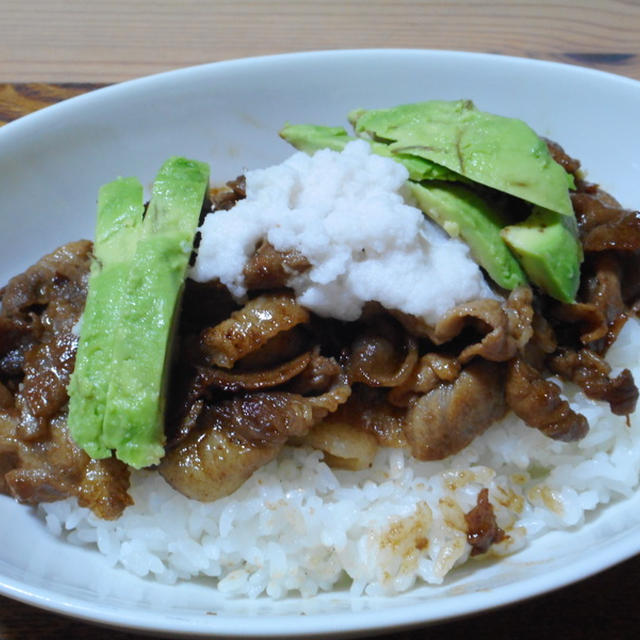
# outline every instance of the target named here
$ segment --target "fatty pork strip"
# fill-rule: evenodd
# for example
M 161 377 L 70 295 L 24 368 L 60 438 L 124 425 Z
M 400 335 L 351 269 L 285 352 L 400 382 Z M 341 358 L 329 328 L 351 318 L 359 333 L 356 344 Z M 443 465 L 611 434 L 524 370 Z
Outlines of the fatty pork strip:
M 12 279 L 0 293 L 2 308 L 0 312 L 0 491 L 11 495 L 21 502 L 34 504 L 75 496 L 81 506 L 90 507 L 100 518 L 116 519 L 132 501 L 127 492 L 129 485 L 129 469 L 116 459 L 93 460 L 71 440 L 66 426 L 67 400 L 66 388 L 73 368 L 78 338 L 73 330 L 84 309 L 90 260 L 91 242 L 81 241 L 67 244 L 42 259 L 24 273 Z

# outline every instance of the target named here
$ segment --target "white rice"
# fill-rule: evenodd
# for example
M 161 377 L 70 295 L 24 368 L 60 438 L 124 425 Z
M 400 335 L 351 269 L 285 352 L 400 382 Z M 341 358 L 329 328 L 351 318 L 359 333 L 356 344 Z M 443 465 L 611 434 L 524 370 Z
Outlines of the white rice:
M 496 556 L 511 553 L 548 530 L 579 528 L 587 515 L 602 505 L 630 495 L 638 485 L 640 470 L 640 420 L 634 416 L 629 427 L 624 418 L 612 415 L 606 404 L 588 399 L 572 385 L 563 384 L 564 392 L 574 408 L 586 416 L 592 429 L 583 441 L 568 444 L 552 441 L 510 414 L 459 454 L 443 462 L 420 463 L 401 450 L 381 449 L 372 468 L 360 472 L 334 471 L 322 463 L 322 454 L 305 448 L 288 448 L 278 459 L 256 472 L 236 493 L 209 505 L 192 501 L 170 489 L 157 473 L 135 473 L 131 492 L 135 502 L 117 522 L 101 521 L 71 500 L 39 506 L 50 530 L 75 544 L 96 546 L 110 563 L 167 584 L 199 576 L 210 577 L 212 587 L 228 595 L 279 598 L 295 592 L 308 596 L 348 584 L 353 594 L 381 595 L 405 591 L 417 582 L 439 584 L 450 570 L 464 563 L 470 554 L 463 514 L 475 506 L 478 492 L 486 486 L 499 523 L 509 537 L 490 549 Z M 632 318 L 607 356 L 614 368 L 630 367 L 636 380 L 640 380 L 637 354 L 640 341 L 640 323 Z

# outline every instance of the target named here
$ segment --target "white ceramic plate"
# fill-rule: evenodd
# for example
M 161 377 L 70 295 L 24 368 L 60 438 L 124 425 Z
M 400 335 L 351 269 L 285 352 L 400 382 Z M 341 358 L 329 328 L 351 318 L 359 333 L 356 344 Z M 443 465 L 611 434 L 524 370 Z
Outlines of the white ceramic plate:
M 375 50 L 309 53 L 225 62 L 163 74 L 103 89 L 32 114 L 0 129 L 0 283 L 53 248 L 72 239 L 92 236 L 97 187 L 119 175 L 136 175 L 149 183 L 160 163 L 169 155 L 182 154 L 211 162 L 214 181 L 225 181 L 244 171 L 283 159 L 292 150 L 276 136 L 285 121 L 344 125 L 346 112 L 357 106 L 378 107 L 433 98 L 472 98 L 481 109 L 525 119 L 541 134 L 555 139 L 587 166 L 591 176 L 628 206 L 640 205 L 640 82 L 566 65 L 487 55 L 438 51 Z M 387 629 L 436 621 L 491 608 L 550 590 L 595 573 L 640 551 L 640 492 L 601 511 L 577 531 L 549 534 L 510 558 L 454 573 L 441 587 L 422 587 L 392 599 L 352 601 L 347 592 L 275 602 L 223 599 L 203 583 L 164 587 L 107 567 L 97 552 L 70 547 L 51 537 L 32 510 L 0 495 L 0 593 L 24 602 L 93 621 L 170 635 L 295 636 Z

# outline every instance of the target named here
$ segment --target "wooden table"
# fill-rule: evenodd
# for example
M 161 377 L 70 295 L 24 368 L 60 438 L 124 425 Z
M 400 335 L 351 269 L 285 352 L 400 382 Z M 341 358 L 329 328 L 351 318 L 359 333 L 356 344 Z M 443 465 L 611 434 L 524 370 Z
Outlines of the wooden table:
M 640 79 L 640 5 L 637 1 L 483 2 L 400 0 L 232 0 L 175 2 L 171 0 L 142 1 L 0 0 L 0 125 L 42 107 L 107 83 L 186 65 L 231 58 L 299 50 L 376 47 L 439 48 L 480 51 L 540 58 L 585 65 Z M 628 638 L 637 636 L 640 625 L 640 556 L 581 583 L 512 607 L 423 630 L 400 632 L 383 637 L 408 640 L 428 635 L 433 640 L 479 637 L 531 639 Z M 107 631 L 0 598 L 0 640 L 20 640 L 134 638 L 132 634 Z

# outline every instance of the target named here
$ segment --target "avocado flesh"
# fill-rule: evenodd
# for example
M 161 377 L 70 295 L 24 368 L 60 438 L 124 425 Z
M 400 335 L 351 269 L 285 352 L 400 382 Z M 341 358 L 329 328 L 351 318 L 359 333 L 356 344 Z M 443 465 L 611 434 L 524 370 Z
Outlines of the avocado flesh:
M 143 210 L 143 187 L 136 178 L 120 178 L 105 185 L 99 189 L 94 253 L 74 370 L 68 387 L 69 399 L 68 424 L 72 438 L 93 458 L 104 458 L 111 455 L 110 449 L 103 444 L 101 440 L 107 393 L 112 371 L 115 329 L 119 324 L 122 299 L 128 277 L 130 262 L 134 254 L 141 226 Z
M 580 278 L 580 264 L 584 258 L 574 219 L 559 215 L 555 212 L 535 207 L 531 215 L 524 221 L 515 225 L 506 226 L 501 233 L 503 239 L 517 257 L 531 281 L 552 297 L 566 303 L 573 303 L 579 286 Z
M 209 168 L 206 164 L 181 158 L 171 158 L 162 166 L 155 180 L 150 201 L 130 268 L 119 326 L 116 335 L 112 373 L 108 391 L 102 437 L 103 446 L 115 450 L 118 458 L 136 468 L 158 464 L 164 453 L 164 424 L 165 390 L 174 320 L 178 308 L 192 246 L 209 180 Z
M 408 186 L 420 209 L 452 236 L 459 236 L 469 247 L 473 257 L 497 284 L 505 289 L 510 290 L 527 282 L 525 274 L 515 258 L 501 237 L 501 230 L 504 225 L 503 218 L 479 196 L 463 185 L 447 183 L 432 183 L 422 184 L 409 181 Z
M 577 238 L 575 217 L 568 193 L 568 188 L 574 188 L 573 177 L 552 159 L 545 143 L 524 122 L 478 111 L 471 101 L 433 101 L 371 111 L 358 108 L 347 116 L 357 134 L 369 142 L 373 152 L 400 161 L 410 171 L 409 185 L 422 209 L 452 235 L 458 235 L 469 245 L 474 258 L 501 287 L 511 289 L 529 279 L 550 295 L 559 299 L 574 298 L 576 286 L 574 272 L 579 274 L 581 247 Z M 509 222 L 479 197 L 467 190 L 457 191 L 457 184 L 445 195 L 438 191 L 444 185 L 428 182 L 439 178 L 465 183 L 476 182 L 534 204 L 534 211 L 540 208 L 560 215 L 565 231 L 557 230 L 571 248 L 563 272 L 553 275 L 558 260 L 546 255 L 535 243 L 538 239 L 535 235 L 519 237 L 519 250 L 511 252 L 500 234 L 501 228 Z M 282 137 L 298 148 L 310 153 L 321 148 L 342 149 L 352 138 L 342 128 L 317 127 L 313 125 L 290 125 L 281 132 Z M 448 172 L 437 176 L 437 169 Z M 429 162 L 428 169 L 420 161 Z M 525 243 L 535 242 L 529 249 Z
M 566 216 L 574 216 L 568 192 L 571 179 L 561 166 L 553 160 L 544 141 L 523 121 L 494 115 L 477 110 L 470 100 L 453 101 L 432 101 L 398 106 L 393 108 L 367 111 L 360 109 L 349 115 L 358 135 L 366 134 L 375 140 L 386 142 L 392 152 L 412 155 L 427 159 L 464 176 L 470 180 L 485 185 Z
M 348 143 L 360 139 L 349 135 L 343 127 L 330 127 L 315 125 L 287 125 L 278 133 L 282 138 L 298 150 L 311 154 L 322 149 L 330 149 L 336 151 L 342 151 Z M 393 159 L 402 164 L 408 170 L 410 179 L 417 181 L 432 180 L 466 181 L 464 177 L 444 167 L 424 158 L 417 156 L 393 152 L 387 144 L 370 140 L 366 140 L 375 154 Z

